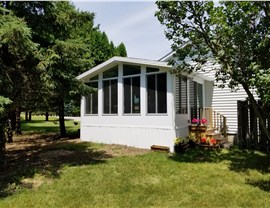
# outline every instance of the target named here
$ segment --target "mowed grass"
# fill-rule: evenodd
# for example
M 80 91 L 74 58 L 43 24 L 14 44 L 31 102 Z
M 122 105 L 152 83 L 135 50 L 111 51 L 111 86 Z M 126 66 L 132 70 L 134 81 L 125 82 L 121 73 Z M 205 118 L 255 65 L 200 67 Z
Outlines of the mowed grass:
M 23 189 L 17 193 L 4 198 L 0 199 L 0 207 L 99 207 L 269 207 L 270 201 L 270 189 L 269 156 L 256 152 L 247 152 L 243 153 L 237 150 L 228 151 L 224 150 L 220 152 L 208 154 L 210 153 L 198 150 L 194 150 L 187 153 L 181 157 L 171 157 L 162 153 L 150 153 L 140 156 L 128 156 L 109 159 L 102 162 L 95 162 L 78 166 L 74 165 L 65 165 L 59 168 L 57 177 L 44 178 L 40 173 L 34 174 L 32 180 L 40 180 L 44 183 L 37 188 Z
M 210 150 L 192 149 L 181 155 L 177 156 L 171 154 L 151 152 L 141 155 L 114 156 L 107 153 L 114 151 L 112 146 L 75 141 L 77 142 L 53 142 L 48 145 L 40 145 L 41 150 L 34 149 L 29 161 L 33 161 L 33 165 L 25 168 L 24 172 L 18 168 L 15 179 L 10 181 L 5 188 L 6 194 L 0 195 L 0 207 L 6 208 L 37 207 L 121 207 L 243 207 L 269 207 L 270 203 L 270 155 L 255 151 L 243 151 L 236 148 L 229 150 Z M 54 156 L 56 150 L 60 151 L 58 155 Z M 115 151 L 121 151 L 121 148 L 115 148 Z M 43 161 L 36 166 L 37 161 Z
M 22 119 L 21 124 L 21 128 L 23 133 L 59 133 L 59 118 L 55 116 L 51 116 L 49 117 L 49 121 L 45 121 L 45 116 L 32 116 L 32 120 L 30 121 L 26 121 Z M 65 123 L 66 129 L 69 134 L 76 133 L 80 127 L 80 122 L 71 120 L 66 120 Z

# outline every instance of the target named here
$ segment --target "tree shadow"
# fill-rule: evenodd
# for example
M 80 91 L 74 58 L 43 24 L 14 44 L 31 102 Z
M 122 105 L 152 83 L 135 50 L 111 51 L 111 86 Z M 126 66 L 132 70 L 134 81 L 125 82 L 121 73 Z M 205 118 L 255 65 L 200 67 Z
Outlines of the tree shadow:
M 247 180 L 246 183 L 255 187 L 257 187 L 262 190 L 268 192 L 270 192 L 270 180 Z
M 206 150 L 199 148 L 189 149 L 185 153 L 177 155 L 173 155 L 168 158 L 178 162 L 193 163 L 218 163 L 224 161 L 228 161 L 228 166 L 231 171 L 240 172 L 246 172 L 246 173 L 250 170 L 255 170 L 263 174 L 270 174 L 270 154 L 257 151 L 247 150 L 241 150 L 237 148 L 233 148 L 229 150 L 215 149 L 217 150 Z M 270 181 L 256 180 L 258 181 L 252 181 L 248 180 L 247 184 L 258 187 L 265 191 L 270 191 Z
M 49 134 L 47 135 L 30 135 L 14 141 L 14 143 L 8 145 L 6 157 L 7 164 L 4 168 L 0 166 L 0 198 L 6 197 L 15 193 L 21 187 L 31 188 L 33 186 L 28 183 L 27 186 L 21 182 L 26 178 L 33 178 L 37 173 L 51 179 L 55 179 L 59 177 L 61 173 L 61 169 L 66 166 L 96 165 L 106 162 L 106 159 L 113 157 L 104 151 L 97 150 L 90 142 L 80 142 L 77 140 L 66 138 L 59 139 L 57 135 Z

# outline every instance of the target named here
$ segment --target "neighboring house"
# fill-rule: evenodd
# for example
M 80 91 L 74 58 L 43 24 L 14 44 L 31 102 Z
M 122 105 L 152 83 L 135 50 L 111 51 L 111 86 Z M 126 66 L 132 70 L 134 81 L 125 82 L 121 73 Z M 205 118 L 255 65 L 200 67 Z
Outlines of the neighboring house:
M 174 139 L 180 136 L 184 137 L 188 135 L 188 127 L 192 118 L 199 115 L 199 108 L 205 107 L 211 107 L 213 102 L 213 78 L 200 74 L 185 76 L 176 76 L 170 73 L 171 66 L 166 62 L 141 59 L 117 57 L 113 57 L 107 61 L 91 69 L 76 78 L 83 81 L 90 86 L 98 90 L 82 98 L 81 105 L 81 140 L 88 141 L 121 144 L 143 148 L 148 148 L 152 145 L 168 146 L 173 152 Z

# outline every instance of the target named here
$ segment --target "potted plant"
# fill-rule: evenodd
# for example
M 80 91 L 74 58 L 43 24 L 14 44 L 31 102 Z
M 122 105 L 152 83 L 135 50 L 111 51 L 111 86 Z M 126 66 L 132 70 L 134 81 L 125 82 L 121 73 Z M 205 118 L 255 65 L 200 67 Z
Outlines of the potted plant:
M 201 119 L 197 118 L 193 118 L 191 122 L 191 126 L 190 124 L 189 129 L 191 131 L 206 131 L 207 127 L 206 128 L 207 121 L 208 123 L 207 119 L 203 118 Z
M 174 142 L 174 152 L 178 154 L 179 153 L 183 153 L 187 147 L 187 144 L 185 138 L 179 137 L 177 137 Z
M 195 147 L 198 141 L 196 138 L 196 136 L 192 134 L 190 134 L 188 138 L 190 140 L 188 142 L 190 147 L 193 148 Z

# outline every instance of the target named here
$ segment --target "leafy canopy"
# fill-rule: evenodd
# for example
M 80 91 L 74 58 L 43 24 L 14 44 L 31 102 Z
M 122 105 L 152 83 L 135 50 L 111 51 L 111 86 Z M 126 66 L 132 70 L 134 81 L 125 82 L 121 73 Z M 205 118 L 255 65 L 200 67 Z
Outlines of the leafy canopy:
M 249 95 L 249 88 L 256 88 L 259 96 L 264 103 L 270 103 L 270 55 L 269 51 L 270 41 L 270 9 L 269 2 L 221 2 L 217 4 L 206 1 L 195 1 L 191 2 L 183 1 L 159 1 L 157 3 L 159 10 L 156 14 L 160 22 L 166 26 L 166 34 L 167 38 L 173 41 L 172 48 L 179 62 L 173 61 L 171 63 L 178 66 L 177 70 L 190 72 L 200 70 L 207 61 L 214 60 L 222 66 L 216 69 L 216 81 L 229 82 L 229 87 L 234 88 L 241 84 Z

